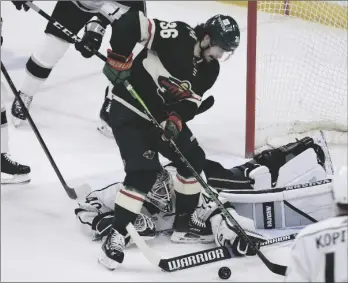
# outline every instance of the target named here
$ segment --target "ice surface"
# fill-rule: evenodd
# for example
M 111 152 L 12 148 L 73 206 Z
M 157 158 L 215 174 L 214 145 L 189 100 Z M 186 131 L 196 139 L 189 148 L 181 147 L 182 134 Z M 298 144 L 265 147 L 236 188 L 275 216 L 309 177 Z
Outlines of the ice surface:
M 135 246 L 127 251 L 126 258 L 121 268 L 113 272 L 108 271 L 97 264 L 97 258 L 101 251 L 100 244 L 92 242 L 81 233 L 76 225 L 74 214 L 75 203 L 67 197 L 29 125 L 16 131 L 9 120 L 10 140 L 10 150 L 14 159 L 30 165 L 32 170 L 32 182 L 23 186 L 1 186 L 1 281 L 89 281 L 100 282 L 113 281 L 219 281 L 217 273 L 221 266 L 229 266 L 232 271 L 231 281 L 280 281 L 282 277 L 271 273 L 257 257 L 230 260 L 171 274 L 162 272 L 151 265 Z M 31 109 L 31 114 L 64 177 L 72 187 L 88 181 L 94 188 L 123 180 L 123 166 L 115 141 L 100 135 L 97 131 L 99 109 L 102 103 L 107 82 L 102 73 L 103 63 L 96 57 L 84 61 L 72 46 L 56 67 L 40 93 L 35 96 Z M 209 93 L 215 95 L 216 105 L 206 113 L 197 117 L 190 126 L 210 158 L 218 160 L 228 167 L 242 162 L 244 148 L 244 128 L 246 33 L 246 9 L 208 2 L 148 2 L 148 16 L 168 20 L 182 20 L 194 25 L 217 13 L 227 13 L 233 15 L 243 29 L 240 47 L 231 60 L 222 65 L 219 80 Z M 4 21 L 3 28 L 4 44 L 1 51 L 1 58 L 18 88 L 22 80 L 26 61 L 41 39 L 46 21 L 33 11 L 19 13 L 10 2 L 1 2 L 1 15 Z M 170 257 L 210 247 L 201 245 L 174 245 L 164 236 L 150 243 L 162 256 Z M 262 249 L 267 257 L 280 264 L 286 264 L 289 248 L 275 246 Z M 52 10 L 55 2 L 41 1 L 36 3 L 49 14 Z M 347 161 L 340 150 L 333 158 L 337 166 Z M 8 95 L 2 93 L 9 113 L 13 97 L 10 91 Z M 109 29 L 101 49 L 104 54 L 108 44 Z

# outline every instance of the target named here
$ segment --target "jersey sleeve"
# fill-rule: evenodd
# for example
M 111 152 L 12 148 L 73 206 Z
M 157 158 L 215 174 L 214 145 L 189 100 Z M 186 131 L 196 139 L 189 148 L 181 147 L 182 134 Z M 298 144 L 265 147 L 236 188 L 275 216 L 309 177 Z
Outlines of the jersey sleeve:
M 307 255 L 306 248 L 304 240 L 301 237 L 296 239 L 291 251 L 288 265 L 285 278 L 285 282 L 311 282 L 310 277 L 309 267 L 307 261 Z

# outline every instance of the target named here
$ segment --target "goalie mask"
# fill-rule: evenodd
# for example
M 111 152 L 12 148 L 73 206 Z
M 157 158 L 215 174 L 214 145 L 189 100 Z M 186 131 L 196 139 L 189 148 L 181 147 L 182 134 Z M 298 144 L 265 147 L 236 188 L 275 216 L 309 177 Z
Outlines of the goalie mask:
M 156 207 L 161 211 L 167 213 L 171 212 L 173 208 L 172 194 L 173 188 L 173 182 L 171 176 L 167 170 L 163 169 L 163 171 L 157 175 L 157 177 L 156 181 L 151 190 L 147 195 L 146 198 L 147 201 L 152 204 Z

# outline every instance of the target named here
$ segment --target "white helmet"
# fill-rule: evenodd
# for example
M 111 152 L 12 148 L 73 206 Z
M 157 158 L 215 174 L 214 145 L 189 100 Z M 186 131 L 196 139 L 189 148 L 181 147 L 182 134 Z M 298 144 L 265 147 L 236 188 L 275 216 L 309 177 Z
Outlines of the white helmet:
M 340 169 L 338 173 L 336 173 L 333 179 L 333 191 L 334 201 L 337 203 L 344 204 L 348 204 L 348 191 L 347 193 L 348 187 L 347 181 L 348 175 L 348 170 L 347 166 L 345 166 Z

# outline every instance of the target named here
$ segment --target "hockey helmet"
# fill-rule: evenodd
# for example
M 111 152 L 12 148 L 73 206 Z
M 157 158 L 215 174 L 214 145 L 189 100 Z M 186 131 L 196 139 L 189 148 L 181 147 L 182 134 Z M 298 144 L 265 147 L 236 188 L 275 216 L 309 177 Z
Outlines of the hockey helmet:
M 240 38 L 240 30 L 238 24 L 231 16 L 218 14 L 209 19 L 204 25 L 205 32 L 210 36 L 211 40 L 211 45 L 216 45 L 220 47 L 224 50 L 229 52 L 233 52 L 239 46 Z
M 348 204 L 348 191 L 347 193 L 348 188 L 347 186 L 348 170 L 346 166 L 344 166 L 334 175 L 333 182 L 333 191 L 334 201 L 339 204 Z

